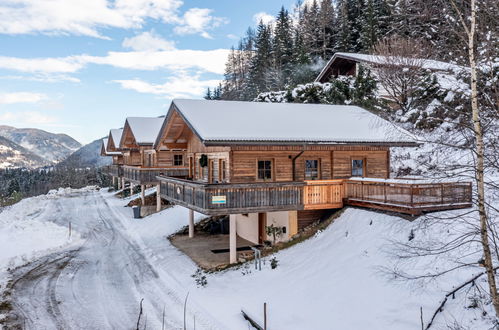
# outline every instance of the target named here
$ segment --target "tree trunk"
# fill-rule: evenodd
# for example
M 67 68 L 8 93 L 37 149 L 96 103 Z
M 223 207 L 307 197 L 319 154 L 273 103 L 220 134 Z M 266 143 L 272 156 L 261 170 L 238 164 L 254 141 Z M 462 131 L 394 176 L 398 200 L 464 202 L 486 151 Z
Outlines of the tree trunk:
M 484 153 L 483 132 L 480 119 L 480 112 L 478 104 L 477 85 L 477 71 L 475 55 L 476 8 L 475 0 L 471 0 L 471 24 L 468 35 L 468 51 L 471 73 L 471 101 L 473 125 L 476 142 L 476 156 L 477 158 L 475 175 L 477 184 L 478 210 L 480 219 L 481 235 L 481 240 L 484 256 L 484 265 L 486 269 L 490 293 L 497 318 L 499 318 L 499 296 L 497 289 L 495 274 L 489 242 L 488 231 L 488 219 L 485 207 L 484 161 Z

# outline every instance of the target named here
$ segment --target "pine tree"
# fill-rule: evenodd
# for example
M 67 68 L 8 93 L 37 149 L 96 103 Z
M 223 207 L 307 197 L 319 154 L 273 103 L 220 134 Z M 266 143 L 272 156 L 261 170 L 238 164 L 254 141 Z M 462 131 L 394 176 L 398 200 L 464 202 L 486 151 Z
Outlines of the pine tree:
M 269 86 L 272 84 L 271 70 L 272 68 L 272 36 L 271 27 L 265 24 L 261 21 L 258 26 L 255 41 L 255 52 L 250 65 L 249 79 L 247 87 L 247 93 L 253 97 L 264 91 L 270 90 Z
M 276 78 L 276 84 L 275 88 L 279 90 L 282 89 L 291 82 L 292 71 L 294 66 L 294 55 L 293 38 L 291 20 L 288 11 L 282 7 L 277 17 L 274 31 L 274 35 L 272 48 L 274 69 L 277 74 Z
M 205 93 L 204 99 L 209 100 L 213 99 L 212 98 L 212 93 L 209 87 L 207 89 L 206 95 Z
M 388 28 L 387 22 L 389 18 L 390 14 L 388 5 L 385 0 L 363 0 L 363 4 L 364 10 L 360 19 L 360 38 L 361 50 L 368 53 L 387 32 Z
M 322 0 L 320 5 L 319 20 L 318 41 L 321 52 L 320 57 L 324 60 L 328 60 L 332 56 L 334 49 L 335 35 L 335 31 L 334 29 L 336 21 L 335 13 L 333 4 L 331 0 Z

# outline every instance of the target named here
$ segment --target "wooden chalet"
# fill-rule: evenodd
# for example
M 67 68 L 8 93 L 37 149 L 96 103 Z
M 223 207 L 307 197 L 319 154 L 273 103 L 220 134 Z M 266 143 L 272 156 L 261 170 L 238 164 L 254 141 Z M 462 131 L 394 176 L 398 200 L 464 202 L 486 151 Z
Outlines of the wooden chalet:
M 119 142 L 121 138 L 122 129 L 111 129 L 109 133 L 108 138 L 103 139 L 103 143 L 101 149 L 101 156 L 107 156 L 112 157 L 112 164 L 106 167 L 105 169 L 112 179 L 114 185 L 116 179 L 118 182 L 118 186 L 121 186 L 123 182 L 123 155 L 119 147 Z M 117 143 L 114 142 L 117 141 Z
M 154 144 L 156 152 L 163 150 L 182 150 L 187 172 L 184 178 L 172 177 L 165 172 L 158 175 L 161 197 L 191 210 L 189 234 L 193 236 L 193 211 L 211 215 L 230 215 L 230 262 L 237 261 L 235 245 L 236 235 L 256 244 L 268 239 L 264 229 L 271 225 L 282 228 L 281 240 L 287 240 L 309 224 L 321 218 L 328 210 L 341 208 L 346 205 L 354 205 L 417 215 L 423 212 L 466 207 L 471 206 L 471 183 L 448 183 L 390 179 L 390 147 L 411 147 L 419 145 L 412 135 L 362 108 L 355 106 L 194 100 L 174 100 L 163 122 Z M 121 147 L 132 148 L 125 141 L 131 132 L 125 127 Z
M 402 58 L 398 61 L 394 61 L 393 59 L 388 59 L 384 56 L 354 53 L 350 53 L 338 52 L 333 55 L 319 74 L 315 80 L 315 82 L 325 83 L 339 76 L 355 76 L 358 74 L 360 65 L 368 67 L 375 65 L 396 65 L 397 63 L 402 67 L 410 65 L 414 63 L 415 59 Z M 440 72 L 451 73 L 455 71 L 460 71 L 462 68 L 456 65 L 440 61 L 425 59 L 420 61 L 416 61 L 421 64 L 424 68 L 434 72 Z
M 134 185 L 142 185 L 142 201 L 144 201 L 144 191 L 147 185 L 154 185 L 158 184 L 157 175 L 164 175 L 169 177 L 182 178 L 187 177 L 188 171 L 185 161 L 184 150 L 176 149 L 165 149 L 167 148 L 154 149 L 153 146 L 164 120 L 164 117 L 130 117 L 126 119 L 119 145 L 119 147 L 123 154 L 123 174 L 124 180 L 130 182 L 130 190 L 132 191 Z M 158 197 L 158 210 L 160 206 Z

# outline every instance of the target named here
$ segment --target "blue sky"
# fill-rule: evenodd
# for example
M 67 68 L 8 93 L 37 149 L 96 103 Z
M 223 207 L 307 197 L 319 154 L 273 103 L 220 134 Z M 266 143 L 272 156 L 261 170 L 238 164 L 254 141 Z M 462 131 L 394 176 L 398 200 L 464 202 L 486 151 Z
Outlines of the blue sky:
M 249 1 L 207 0 L 20 0 L 0 0 L 0 124 L 21 127 L 33 127 L 59 133 L 67 133 L 84 144 L 105 136 L 110 128 L 122 127 L 126 116 L 155 116 L 165 114 L 172 97 L 199 98 L 203 96 L 207 86 L 214 86 L 221 79 L 228 50 L 258 18 L 276 14 L 282 5 L 291 10 L 295 2 L 291 0 L 253 0 Z

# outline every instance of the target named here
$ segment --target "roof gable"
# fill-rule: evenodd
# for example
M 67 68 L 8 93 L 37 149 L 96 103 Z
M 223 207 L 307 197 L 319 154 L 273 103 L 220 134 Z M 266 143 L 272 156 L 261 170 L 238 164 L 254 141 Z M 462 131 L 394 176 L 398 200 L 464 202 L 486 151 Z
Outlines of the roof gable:
M 120 142 L 120 148 L 134 148 L 141 146 L 153 145 L 157 138 L 164 120 L 164 117 L 127 117 Z
M 455 72 L 462 71 L 464 68 L 458 65 L 436 60 L 427 59 L 423 59 L 407 58 L 402 57 L 396 58 L 379 55 L 353 53 L 337 52 L 332 57 L 327 63 L 315 80 L 316 81 L 323 81 L 329 70 L 329 69 L 336 61 L 345 60 L 364 63 L 381 65 L 386 64 L 393 65 L 399 63 L 401 67 L 409 66 L 416 61 L 420 62 L 423 68 L 434 71 L 438 71 Z
M 229 101 L 195 100 L 175 99 L 172 103 L 162 130 L 167 130 L 168 124 L 177 113 L 205 145 L 214 144 L 249 143 L 263 144 L 274 143 L 344 144 L 372 144 L 415 145 L 415 139 L 410 133 L 375 115 L 357 106 L 313 104 L 268 103 Z
M 121 129 L 111 129 L 109 133 L 107 147 L 108 150 L 113 151 L 119 149 L 119 145 L 121 140 L 121 137 L 123 132 L 123 128 L 119 128 Z

